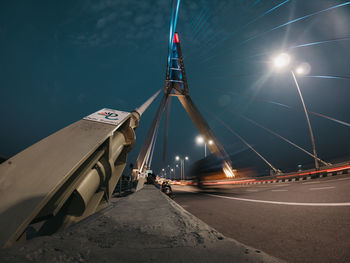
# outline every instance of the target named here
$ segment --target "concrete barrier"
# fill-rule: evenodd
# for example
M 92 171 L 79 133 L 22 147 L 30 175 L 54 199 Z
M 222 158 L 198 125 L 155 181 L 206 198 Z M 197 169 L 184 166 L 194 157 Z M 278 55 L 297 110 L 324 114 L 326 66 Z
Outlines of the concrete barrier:
M 0 250 L 0 257 L 3 262 L 124 262 L 280 262 L 282 261 L 263 252 L 226 237 L 189 213 L 154 187 L 146 184 L 143 189 L 129 196 L 119 199 L 114 199 L 110 206 L 62 232 L 57 233 L 51 236 L 37 238 L 9 248 Z

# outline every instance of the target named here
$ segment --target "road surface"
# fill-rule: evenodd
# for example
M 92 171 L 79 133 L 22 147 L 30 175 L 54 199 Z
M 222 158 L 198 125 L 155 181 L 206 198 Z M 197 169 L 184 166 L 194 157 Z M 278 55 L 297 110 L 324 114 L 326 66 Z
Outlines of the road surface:
M 175 196 L 174 200 L 187 210 L 225 235 L 246 244 L 262 250 L 272 255 L 290 262 L 350 262 L 350 175 L 329 178 L 317 179 L 299 182 L 238 186 L 228 190 L 199 192 L 196 188 L 188 186 L 172 186 Z

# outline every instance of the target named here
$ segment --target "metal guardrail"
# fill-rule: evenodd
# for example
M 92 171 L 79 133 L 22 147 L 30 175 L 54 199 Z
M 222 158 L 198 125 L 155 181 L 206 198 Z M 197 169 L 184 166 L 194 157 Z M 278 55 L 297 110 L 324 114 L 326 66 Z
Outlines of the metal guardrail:
M 63 229 L 106 207 L 118 181 L 125 167 L 128 152 L 133 148 L 136 139 L 134 131 L 138 125 L 142 114 L 160 92 L 158 92 L 132 113 L 104 109 L 74 123 L 29 147 L 0 165 L 0 246 L 6 247 L 28 238 L 27 233 L 30 228 L 31 236 L 49 235 Z
M 133 180 L 133 176 L 131 175 L 122 175 L 119 180 L 113 192 L 113 196 L 120 197 L 121 197 L 134 192 L 136 189 L 137 185 L 137 181 L 135 180 Z
M 350 162 L 341 163 L 332 165 L 326 167 L 322 167 L 318 170 L 312 169 L 291 173 L 281 175 L 258 177 L 253 177 L 241 178 L 226 180 L 213 180 L 205 181 L 201 183 L 203 187 L 211 187 L 227 185 L 255 184 L 270 183 L 296 182 L 310 179 L 314 179 L 323 177 L 350 174 Z M 197 185 L 194 182 L 193 185 Z

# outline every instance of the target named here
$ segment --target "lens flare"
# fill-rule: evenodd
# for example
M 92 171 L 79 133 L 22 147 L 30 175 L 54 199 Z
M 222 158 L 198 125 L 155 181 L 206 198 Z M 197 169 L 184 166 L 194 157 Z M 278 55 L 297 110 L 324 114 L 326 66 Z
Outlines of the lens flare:
M 291 58 L 287 53 L 281 53 L 273 59 L 273 63 L 274 67 L 279 69 L 284 68 L 290 64 Z

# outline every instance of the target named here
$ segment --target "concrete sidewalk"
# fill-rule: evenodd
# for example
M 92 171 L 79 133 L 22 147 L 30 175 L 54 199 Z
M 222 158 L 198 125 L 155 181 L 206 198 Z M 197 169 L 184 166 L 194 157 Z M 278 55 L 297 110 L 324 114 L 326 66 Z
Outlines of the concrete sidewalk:
M 124 198 L 114 199 L 109 207 L 64 231 L 51 236 L 37 238 L 7 249 L 0 250 L 0 262 L 216 262 L 282 262 L 275 258 L 253 248 L 244 245 L 232 239 L 225 237 L 183 209 L 153 186 L 146 185 L 142 190 Z

